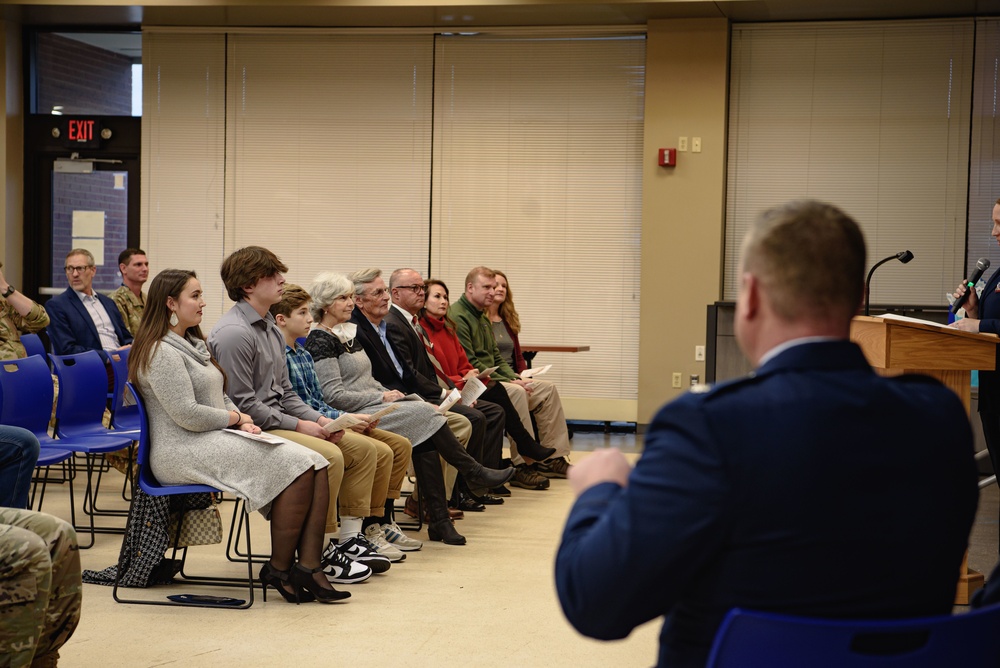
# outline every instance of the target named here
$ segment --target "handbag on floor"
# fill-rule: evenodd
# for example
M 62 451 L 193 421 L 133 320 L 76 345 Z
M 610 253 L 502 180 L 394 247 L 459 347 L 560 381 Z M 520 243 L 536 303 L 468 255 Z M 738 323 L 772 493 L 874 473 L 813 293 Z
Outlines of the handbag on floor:
M 177 536 L 176 547 L 182 547 L 216 544 L 222 542 L 222 520 L 217 504 L 213 503 L 209 507 L 198 509 L 193 509 L 171 515 L 169 535 L 172 539 Z M 184 517 L 178 533 L 177 522 L 179 517 Z

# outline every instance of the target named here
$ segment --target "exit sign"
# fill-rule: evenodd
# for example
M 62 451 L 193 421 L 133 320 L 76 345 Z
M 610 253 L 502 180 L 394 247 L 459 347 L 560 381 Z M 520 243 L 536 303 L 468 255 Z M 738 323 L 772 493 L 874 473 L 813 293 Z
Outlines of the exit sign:
M 66 147 L 81 148 L 99 148 L 101 140 L 101 125 L 99 121 L 95 119 L 77 118 L 65 118 L 66 126 L 63 135 Z

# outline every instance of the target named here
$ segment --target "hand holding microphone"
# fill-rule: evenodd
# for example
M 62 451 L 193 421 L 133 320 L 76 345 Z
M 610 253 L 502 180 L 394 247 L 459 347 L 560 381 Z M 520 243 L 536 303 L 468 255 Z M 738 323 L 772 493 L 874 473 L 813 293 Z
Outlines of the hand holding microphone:
M 956 299 L 951 308 L 951 314 L 954 315 L 962 308 L 967 299 L 969 299 L 969 307 L 966 314 L 974 318 L 978 313 L 978 296 L 974 294 L 976 285 L 985 271 L 989 268 L 991 263 L 988 258 L 980 258 L 977 262 L 974 270 L 971 276 L 959 286 L 954 295 Z

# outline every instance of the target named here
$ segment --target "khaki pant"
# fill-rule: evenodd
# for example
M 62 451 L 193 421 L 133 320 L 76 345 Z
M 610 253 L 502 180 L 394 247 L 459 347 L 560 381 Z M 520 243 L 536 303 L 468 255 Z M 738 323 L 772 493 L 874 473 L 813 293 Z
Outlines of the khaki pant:
M 522 423 L 530 433 L 534 433 L 531 422 L 531 415 L 534 415 L 538 430 L 538 441 L 542 446 L 556 448 L 553 457 L 564 457 L 569 455 L 571 450 L 567 425 L 560 397 L 556 385 L 548 381 L 537 379 L 529 379 L 533 386 L 530 394 L 521 386 L 510 383 L 502 383 L 517 411 Z M 516 464 L 523 463 L 523 459 L 516 455 L 516 446 L 511 442 L 512 461 Z
M 355 432 L 347 431 L 338 445 L 343 444 L 345 439 L 351 443 L 360 441 L 358 448 L 373 447 L 376 460 L 375 470 L 369 498 L 361 500 L 368 505 L 361 513 L 351 512 L 348 505 L 342 499 L 340 509 L 342 516 L 367 517 L 384 517 L 386 498 L 399 498 L 402 481 L 410 462 L 412 447 L 408 439 L 384 430 L 375 429 L 365 435 Z
M 58 649 L 71 637 L 79 622 L 81 603 L 81 567 L 75 531 L 67 522 L 43 513 L 10 508 L 0 508 L 0 666 L 55 666 L 58 659 Z
M 373 429 L 368 436 L 388 446 L 391 451 L 392 457 L 391 469 L 388 479 L 388 486 L 385 494 L 380 502 L 375 498 L 373 489 L 372 510 L 372 516 L 382 516 L 386 499 L 398 499 L 401 495 L 402 482 L 409 468 L 412 456 L 412 444 L 408 439 L 392 432 L 379 429 Z

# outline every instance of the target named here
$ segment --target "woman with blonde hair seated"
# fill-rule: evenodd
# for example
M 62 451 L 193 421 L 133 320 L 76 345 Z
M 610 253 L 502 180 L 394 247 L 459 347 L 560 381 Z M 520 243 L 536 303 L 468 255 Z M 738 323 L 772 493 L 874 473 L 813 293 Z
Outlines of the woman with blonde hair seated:
M 151 281 L 144 313 L 129 356 L 130 376 L 144 399 L 149 418 L 152 471 L 159 481 L 168 484 L 207 484 L 245 499 L 249 511 L 258 510 L 270 520 L 272 558 L 261 568 L 260 579 L 265 587 L 271 586 L 288 601 L 330 603 L 348 598 L 351 594 L 333 589 L 320 569 L 329 492 L 325 470 L 327 462 L 321 455 L 288 440 L 277 444 L 244 438 L 231 430 L 254 435 L 261 432 L 249 416 L 238 411 L 225 393 L 226 377 L 208 351 L 200 326 L 205 303 L 200 282 L 193 271 L 166 269 Z
M 492 269 L 496 279 L 496 288 L 493 302 L 486 308 L 486 315 L 491 325 L 495 340 L 500 353 L 516 373 L 520 374 L 527 369 L 519 341 L 521 326 L 520 317 L 514 305 L 513 297 L 506 274 L 501 270 Z M 535 464 L 535 469 L 542 475 L 553 478 L 566 478 L 570 467 L 568 456 L 570 449 L 568 432 L 557 389 L 555 385 L 544 380 L 532 379 L 532 383 L 546 386 L 554 395 L 552 405 L 558 409 L 544 418 L 538 416 L 539 441 L 553 446 L 559 456 Z M 522 414 L 522 419 L 526 424 L 531 419 Z

